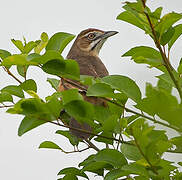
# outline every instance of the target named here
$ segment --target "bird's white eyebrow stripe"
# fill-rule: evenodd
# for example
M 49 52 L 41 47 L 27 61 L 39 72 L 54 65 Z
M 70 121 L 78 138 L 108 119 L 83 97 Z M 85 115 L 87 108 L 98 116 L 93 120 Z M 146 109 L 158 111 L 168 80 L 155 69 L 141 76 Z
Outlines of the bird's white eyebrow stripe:
M 83 36 L 85 37 L 87 36 L 91 33 L 97 33 L 99 31 L 91 31 L 93 32 L 88 32 L 88 33 Z

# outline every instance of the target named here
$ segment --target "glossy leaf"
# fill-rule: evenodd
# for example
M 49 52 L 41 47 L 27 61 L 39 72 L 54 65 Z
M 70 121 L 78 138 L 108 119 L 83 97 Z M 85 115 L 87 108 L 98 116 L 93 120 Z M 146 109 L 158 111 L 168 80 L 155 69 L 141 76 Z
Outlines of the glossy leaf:
M 122 144 L 121 147 L 121 151 L 125 156 L 127 159 L 136 161 L 142 159 L 143 158 L 140 152 L 137 147 L 133 144 L 133 145 L 126 144 Z
M 79 67 L 76 61 L 72 60 L 66 60 L 54 59 L 52 60 L 51 60 L 45 63 L 42 68 L 45 72 L 51 74 L 59 76 L 62 76 L 68 78 L 75 79 L 79 79 Z
M 127 161 L 122 153 L 116 150 L 112 149 L 104 149 L 100 151 L 96 154 L 95 159 L 95 161 L 105 162 L 112 165 L 113 166 L 117 168 L 122 167 L 122 166 L 127 164 Z
M 165 120 L 169 123 L 177 127 L 182 127 L 181 122 L 182 112 L 182 108 L 180 104 L 179 106 L 177 99 L 166 91 L 159 90 L 153 87 L 149 84 L 148 83 L 146 89 L 147 93 L 147 98 L 142 99 L 136 106 L 136 107 L 145 112 L 153 116 L 153 115 L 157 114 L 161 119 Z M 166 110 L 167 108 L 167 112 Z M 174 115 L 175 113 L 175 117 Z
M 127 176 L 131 173 L 127 171 L 123 171 L 122 169 L 115 169 L 107 173 L 105 177 L 104 176 L 104 180 L 115 180 L 119 178 L 125 176 Z
M 112 89 L 109 85 L 102 83 L 96 83 L 94 84 L 88 88 L 87 92 L 87 96 L 93 96 L 108 97 L 112 97 L 113 93 L 114 94 Z
M 7 56 L 9 57 L 5 58 L 1 64 L 2 65 L 6 66 L 17 65 L 23 66 L 28 65 L 37 65 L 37 64 L 36 62 L 28 61 L 26 57 L 28 56 L 24 55 L 13 55 L 11 56 Z
M 56 149 L 60 150 L 60 147 L 56 144 L 53 142 L 49 141 L 45 141 L 41 143 L 39 147 L 40 148 L 45 148 L 52 149 Z
M 53 88 L 57 91 L 60 80 L 52 78 L 48 78 L 47 81 L 51 84 L 52 88 Z
M 48 42 L 47 46 L 46 47 L 46 51 L 49 50 L 55 50 L 60 52 L 61 54 L 62 52 L 67 45 L 75 36 L 71 34 L 63 32 L 59 32 L 55 34 L 50 38 L 50 40 Z
M 171 49 L 171 48 L 176 41 L 182 34 L 182 24 L 181 24 L 174 26 L 175 31 L 174 34 L 168 44 L 169 47 L 167 48 Z
M 12 43 L 23 53 L 24 49 L 24 46 L 22 42 L 23 41 L 11 39 Z
M 11 53 L 5 50 L 0 49 L 0 57 L 1 59 L 5 59 L 6 57 L 11 56 Z
M 28 66 L 17 66 L 17 70 L 18 74 L 22 76 L 23 77 L 27 76 L 26 75 L 26 71 L 27 73 Z
M 160 39 L 161 37 L 165 31 L 171 27 L 171 26 L 182 18 L 182 14 L 177 13 L 173 12 L 168 14 L 167 14 L 162 17 L 159 23 L 155 28 L 155 30 L 159 32 L 160 36 Z
M 21 122 L 21 123 L 18 129 L 18 135 L 21 136 L 27 132 L 35 128 L 36 128 L 41 125 L 46 123 L 48 122 L 35 118 L 30 116 L 26 116 Z
M 33 49 L 33 48 L 37 46 L 37 44 L 33 41 L 31 41 L 27 43 L 24 48 L 23 53 L 26 54 L 30 53 Z
M 141 175 L 147 177 L 149 177 L 149 175 L 146 169 L 144 169 L 146 168 L 142 166 L 137 164 L 138 163 L 131 163 L 122 167 L 122 170 L 127 171 L 128 171 L 132 174 L 136 174 Z
M 78 138 L 70 133 L 69 131 L 57 130 L 56 133 L 57 134 L 63 135 L 64 137 L 68 138 L 70 142 L 73 146 L 77 146 L 79 142 Z
M 150 65 L 152 67 L 160 68 L 160 65 L 162 68 L 163 63 L 162 58 L 159 52 L 156 50 L 150 47 L 144 46 L 137 46 L 139 47 L 135 47 L 131 49 L 121 56 L 125 57 L 130 56 L 131 56 L 131 60 L 132 59 L 137 63 L 142 63 Z
M 82 171 L 86 171 L 93 172 L 99 175 L 103 175 L 104 169 L 104 168 L 108 167 L 108 163 L 106 162 L 100 161 L 98 162 L 91 162 L 82 168 Z
M 124 21 L 133 25 L 143 30 L 145 30 L 145 28 L 143 24 L 135 15 L 128 11 L 125 11 L 123 12 L 117 16 L 117 19 Z
M 46 46 L 48 42 L 49 38 L 47 34 L 48 33 L 43 32 L 41 35 L 41 39 L 37 46 L 34 48 L 35 53 L 38 53 L 39 54 Z
M 161 89 L 162 89 L 170 93 L 171 93 L 172 89 L 173 86 L 167 82 L 161 79 L 159 79 L 157 85 L 158 88 Z
M 141 99 L 141 93 L 139 88 L 133 80 L 125 76 L 119 75 L 110 75 L 112 76 L 107 76 L 103 78 L 102 77 L 102 81 L 103 81 L 108 84 L 113 88 L 124 93 L 126 96 L 137 102 L 138 101 Z
M 14 85 L 10 85 L 5 87 L 0 91 L 5 92 L 7 92 L 11 94 L 12 95 L 14 95 L 21 98 L 24 98 L 24 94 L 21 87 Z
M 46 51 L 42 56 L 36 53 L 34 53 L 30 54 L 27 58 L 29 58 L 29 61 L 34 62 L 38 64 L 44 64 L 48 62 L 49 61 L 57 59 L 58 60 L 64 60 L 62 56 L 61 56 L 59 52 L 52 50 L 48 51 Z
M 78 89 L 68 89 L 70 90 L 66 90 L 62 92 L 61 91 L 62 97 L 62 101 L 64 106 L 65 105 L 70 102 L 73 101 L 79 100 L 83 100 L 83 99 L 82 95 L 78 92 Z
M 7 92 L 1 92 L 0 95 L 0 103 L 5 102 L 13 102 L 13 98 L 12 98 L 11 94 L 10 94 Z
M 75 176 L 78 176 L 83 177 L 87 179 L 89 179 L 87 175 L 85 173 L 78 169 L 74 167 L 68 167 L 70 168 L 65 168 L 61 170 L 58 174 L 59 175 L 66 174 L 64 175 L 69 174 L 71 174 Z
M 175 32 L 175 29 L 172 27 L 171 27 L 162 35 L 161 39 L 160 44 L 164 46 L 171 40 Z
M 68 103 L 64 106 L 65 109 L 69 115 L 74 117 L 77 120 L 82 122 L 86 122 L 86 120 L 88 124 L 89 122 L 89 120 L 93 118 L 94 109 L 92 104 L 88 103 L 89 102 L 78 100 L 74 100 L 76 101 L 72 101 Z
M 37 87 L 36 83 L 33 79 L 29 79 L 25 81 L 19 86 L 25 91 L 31 90 L 37 92 Z

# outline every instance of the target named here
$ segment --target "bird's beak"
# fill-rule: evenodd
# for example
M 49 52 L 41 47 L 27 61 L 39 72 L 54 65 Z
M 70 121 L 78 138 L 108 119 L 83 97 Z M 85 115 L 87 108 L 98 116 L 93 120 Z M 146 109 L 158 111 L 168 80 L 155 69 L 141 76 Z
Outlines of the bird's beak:
M 118 33 L 117 31 L 105 31 L 103 35 L 102 34 L 102 39 L 107 39 L 107 38 L 112 36 Z

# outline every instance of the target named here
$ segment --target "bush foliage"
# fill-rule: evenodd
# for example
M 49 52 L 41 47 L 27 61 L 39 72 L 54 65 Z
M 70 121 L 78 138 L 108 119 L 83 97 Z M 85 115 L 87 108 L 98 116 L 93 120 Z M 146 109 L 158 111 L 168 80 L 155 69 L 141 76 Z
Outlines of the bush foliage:
M 45 123 L 52 123 L 58 126 L 56 133 L 67 138 L 73 147 L 77 147 L 84 141 L 72 135 L 69 131 L 69 126 L 62 123 L 61 121 L 68 122 L 70 116 L 81 122 L 86 122 L 94 129 L 89 140 L 93 142 L 104 143 L 106 147 L 91 155 L 76 167 L 68 167 L 59 171 L 60 179 L 69 179 L 76 180 L 79 176 L 89 179 L 86 173 L 91 172 L 99 176 L 103 176 L 105 180 L 113 180 L 124 177 L 127 179 L 146 180 L 150 179 L 157 180 L 177 180 L 182 178 L 182 174 L 178 169 L 182 165 L 182 161 L 176 164 L 163 157 L 164 153 L 182 153 L 182 81 L 181 77 L 182 71 L 182 62 L 180 61 L 177 69 L 171 66 L 170 52 L 173 45 L 182 33 L 182 24 L 175 24 L 182 18 L 182 14 L 174 12 L 168 13 L 161 17 L 162 8 L 160 7 L 153 11 L 146 5 L 146 0 L 138 0 L 135 2 L 126 2 L 121 13 L 116 18 L 131 24 L 144 31 L 146 35 L 150 36 L 154 43 L 154 47 L 141 46 L 133 47 L 121 56 L 125 57 L 127 56 L 137 63 L 147 64 L 151 68 L 155 68 L 161 71 L 161 75 L 157 76 L 158 80 L 157 86 L 154 87 L 151 83 L 146 83 L 145 97 L 142 97 L 140 89 L 136 83 L 128 77 L 120 75 L 112 75 L 102 78 L 95 79 L 92 77 L 80 75 L 78 64 L 73 60 L 66 60 L 61 54 L 64 49 L 67 45 L 75 36 L 71 34 L 63 32 L 58 32 L 49 38 L 45 32 L 41 34 L 40 40 L 27 42 L 12 39 L 12 42 L 21 53 L 13 54 L 5 50 L 0 50 L 1 66 L 7 73 L 19 83 L 18 85 L 10 84 L 0 90 L 0 100 L 1 108 L 7 108 L 7 113 L 16 114 L 20 114 L 24 116 L 18 130 L 18 135 L 21 136 L 27 132 Z M 88 86 L 88 89 L 83 89 L 87 94 L 87 96 L 95 96 L 103 99 L 108 102 L 108 107 L 96 106 L 83 100 L 77 89 L 72 89 L 61 92 L 57 92 L 57 88 L 61 77 L 70 79 L 71 84 L 75 79 L 82 84 Z M 37 93 L 37 88 L 36 79 L 27 79 L 27 75 L 29 67 L 37 67 L 48 74 L 54 75 L 56 77 L 46 79 L 56 91 L 43 99 L 41 99 Z M 67 154 L 63 148 L 51 141 L 46 141 L 41 143 L 39 148 L 46 148 L 57 149 Z M 166 127 L 175 131 L 178 135 L 172 138 L 168 137 L 166 133 Z M 13 74 L 11 68 L 15 66 L 20 77 L 17 77 Z M 129 98 L 134 103 L 132 108 L 127 108 L 127 102 Z M 66 114 L 60 116 L 61 110 L 65 110 Z M 176 89 L 178 94 L 171 93 Z M 86 150 L 91 147 L 87 147 L 79 152 Z M 160 123 L 160 129 L 155 126 Z M 60 131 L 60 126 L 66 128 Z

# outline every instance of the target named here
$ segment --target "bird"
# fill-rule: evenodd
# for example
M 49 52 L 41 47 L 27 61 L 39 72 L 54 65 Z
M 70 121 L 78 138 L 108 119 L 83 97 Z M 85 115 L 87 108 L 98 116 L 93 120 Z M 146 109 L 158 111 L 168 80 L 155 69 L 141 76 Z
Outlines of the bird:
M 109 75 L 109 73 L 107 69 L 100 58 L 99 57 L 99 53 L 103 45 L 108 38 L 118 33 L 117 31 L 105 31 L 93 28 L 89 28 L 80 32 L 76 38 L 66 58 L 75 60 L 78 64 L 80 69 L 80 75 L 85 75 L 92 76 L 95 78 L 101 78 Z M 92 132 L 92 128 L 86 123 L 82 124 L 75 119 L 71 118 L 69 123 L 69 127 L 71 127 L 84 130 L 91 132 Z M 79 90 L 80 94 L 83 96 L 84 100 L 89 102 L 95 105 L 101 105 L 105 106 L 105 101 L 96 97 L 87 97 L 85 93 L 84 94 L 80 88 Z M 73 88 L 79 88 L 71 84 L 63 78 L 62 77 L 59 84 L 58 91 L 62 91 L 67 90 Z M 70 132 L 77 137 L 83 139 L 88 139 L 90 136 L 90 134 L 71 129 L 70 128 Z

